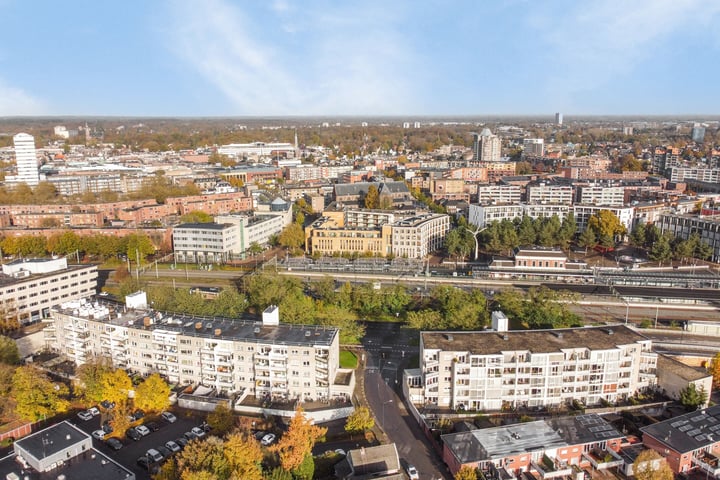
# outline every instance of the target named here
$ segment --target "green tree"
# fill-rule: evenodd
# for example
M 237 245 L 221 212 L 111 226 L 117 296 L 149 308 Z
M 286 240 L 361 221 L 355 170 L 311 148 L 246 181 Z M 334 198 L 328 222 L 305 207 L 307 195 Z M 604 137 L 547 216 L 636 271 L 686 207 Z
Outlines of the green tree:
M 207 419 L 207 423 L 212 427 L 214 435 L 222 436 L 231 431 L 236 425 L 236 419 L 226 402 L 220 402 L 213 411 L 208 414 Z
M 122 240 L 125 246 L 124 252 L 129 259 L 137 261 L 138 257 L 141 263 L 145 258 L 147 256 L 155 253 L 155 247 L 149 237 L 145 233 L 137 234 L 133 233 L 122 238 Z
M 630 234 L 630 242 L 633 246 L 638 247 L 644 247 L 646 243 L 646 233 L 647 231 L 645 223 L 639 222 L 633 229 Z
M 536 245 L 537 233 L 533 224 L 532 218 L 526 215 L 524 215 L 521 220 L 518 227 L 518 238 L 520 245 Z
M 170 397 L 170 388 L 166 381 L 158 374 L 154 373 L 146 378 L 136 387 L 134 403 L 136 407 L 149 412 L 157 412 L 165 410 L 170 404 L 169 395 Z
M 66 412 L 70 406 L 67 399 L 68 389 L 64 384 L 52 382 L 43 372 L 32 366 L 21 366 L 16 369 L 12 379 L 12 395 L 16 403 L 16 413 L 25 420 L 36 421 L 52 417 L 57 414 Z
M 295 480 L 312 480 L 315 470 L 315 466 L 314 459 L 312 453 L 308 453 L 304 458 L 300 465 L 291 471 Z
M 370 185 L 366 194 L 364 198 L 364 207 L 368 209 L 377 209 L 379 206 L 379 191 L 377 185 Z
M 14 339 L 0 334 L 0 363 L 8 365 L 16 365 L 20 363 L 20 359 L 18 347 Z
M 685 407 L 687 411 L 691 411 L 696 410 L 706 404 L 708 396 L 703 388 L 698 389 L 694 383 L 689 383 L 685 388 L 680 391 L 679 400 L 681 404 Z
M 52 235 L 47 242 L 47 249 L 51 252 L 61 255 L 67 255 L 72 254 L 81 249 L 81 241 L 79 236 L 73 231 L 65 231 Z
M 580 235 L 578 239 L 578 245 L 586 249 L 594 247 L 597 243 L 597 238 L 595 233 L 591 228 L 586 228 Z
M 648 449 L 642 451 L 636 458 L 633 464 L 633 476 L 638 480 L 673 480 L 674 475 L 667 462 L 659 453 L 652 449 Z
M 662 235 L 653 245 L 650 250 L 648 255 L 649 259 L 659 262 L 661 264 L 668 260 L 672 257 L 672 252 L 669 235 Z
M 360 433 L 370 430 L 375 426 L 375 420 L 367 407 L 362 406 L 356 408 L 352 414 L 347 418 L 344 429 L 351 434 Z
M 253 256 L 259 254 L 263 252 L 263 248 L 257 243 L 259 242 L 252 242 L 249 246 L 247 250 L 249 254 Z
M 411 328 L 419 330 L 437 330 L 444 329 L 444 322 L 440 312 L 432 309 L 423 309 L 423 310 L 408 312 L 406 319 L 407 324 Z
M 206 212 L 200 211 L 191 211 L 181 216 L 180 221 L 183 223 L 214 223 L 214 217 Z

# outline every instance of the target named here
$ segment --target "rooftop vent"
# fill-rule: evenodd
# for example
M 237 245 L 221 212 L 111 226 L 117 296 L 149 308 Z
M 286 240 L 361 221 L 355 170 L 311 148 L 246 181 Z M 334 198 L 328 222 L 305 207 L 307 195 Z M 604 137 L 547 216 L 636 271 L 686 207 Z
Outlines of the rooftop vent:
M 215 336 L 221 336 L 222 332 L 223 331 L 219 328 L 216 328 L 214 331 Z
M 555 332 L 555 336 L 560 339 L 564 338 L 563 337 L 563 332 Z
M 195 329 L 197 330 L 201 330 L 203 326 L 202 322 L 196 322 L 195 325 Z
M 453 341 L 454 339 L 453 335 L 449 333 L 447 333 L 446 335 L 445 333 L 445 338 L 449 341 Z
M 614 330 L 610 329 L 607 330 L 608 335 L 612 335 L 614 334 Z
M 71 440 L 71 435 L 69 434 L 66 435 L 66 440 Z
M 509 341 L 509 336 L 506 334 L 503 335 L 503 340 L 507 341 L 508 339 Z
M 259 334 L 261 329 L 259 328 L 261 327 L 255 327 L 254 330 L 254 334 Z
M 305 337 L 309 337 L 311 336 L 311 332 L 310 331 L 306 331 L 305 333 Z
M 205 329 L 208 330 L 212 329 L 212 324 L 210 323 L 206 323 L 205 325 Z

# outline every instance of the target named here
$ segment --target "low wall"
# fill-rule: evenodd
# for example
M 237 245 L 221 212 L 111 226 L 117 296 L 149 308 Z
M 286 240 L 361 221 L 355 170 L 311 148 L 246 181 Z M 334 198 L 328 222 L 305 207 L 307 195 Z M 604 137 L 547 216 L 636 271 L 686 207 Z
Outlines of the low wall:
M 10 424 L 6 426 L 0 434 L 0 442 L 9 438 L 16 440 L 21 438 L 32 433 L 33 424 L 29 423 L 23 423 L 18 421 Z
M 349 407 L 332 408 L 320 410 L 315 410 L 311 411 L 305 410 L 304 413 L 307 418 L 312 420 L 316 423 L 321 423 L 339 419 L 347 418 L 354 410 L 354 406 L 347 406 Z M 241 405 L 236 405 L 234 410 L 239 413 L 255 415 L 277 416 L 291 418 L 295 415 L 295 410 L 276 409 Z
M 223 403 L 228 403 L 228 399 L 207 397 L 203 396 L 197 396 L 189 394 L 182 394 L 178 396 L 177 403 L 179 407 L 209 412 L 214 411 L 218 404 Z

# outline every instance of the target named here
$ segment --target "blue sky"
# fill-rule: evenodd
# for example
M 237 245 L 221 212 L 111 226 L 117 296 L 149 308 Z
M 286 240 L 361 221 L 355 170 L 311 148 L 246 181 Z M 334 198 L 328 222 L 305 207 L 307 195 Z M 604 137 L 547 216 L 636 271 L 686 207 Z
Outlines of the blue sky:
M 0 0 L 0 115 L 258 116 L 275 115 L 434 115 L 551 114 L 556 111 L 573 114 L 720 114 L 720 93 L 717 86 L 720 75 L 720 2 L 699 0 L 546 0 L 476 0 L 460 1 L 424 0 L 323 0 L 125 0 L 121 2 L 30 0 Z

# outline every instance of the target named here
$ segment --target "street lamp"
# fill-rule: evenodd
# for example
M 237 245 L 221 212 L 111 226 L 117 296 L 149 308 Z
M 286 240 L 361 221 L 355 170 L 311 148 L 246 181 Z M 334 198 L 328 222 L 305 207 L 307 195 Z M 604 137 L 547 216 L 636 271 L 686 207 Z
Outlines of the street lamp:
M 382 421 L 383 427 L 382 425 L 383 431 L 385 431 L 385 405 L 393 402 L 393 400 L 391 399 L 382 403 Z

